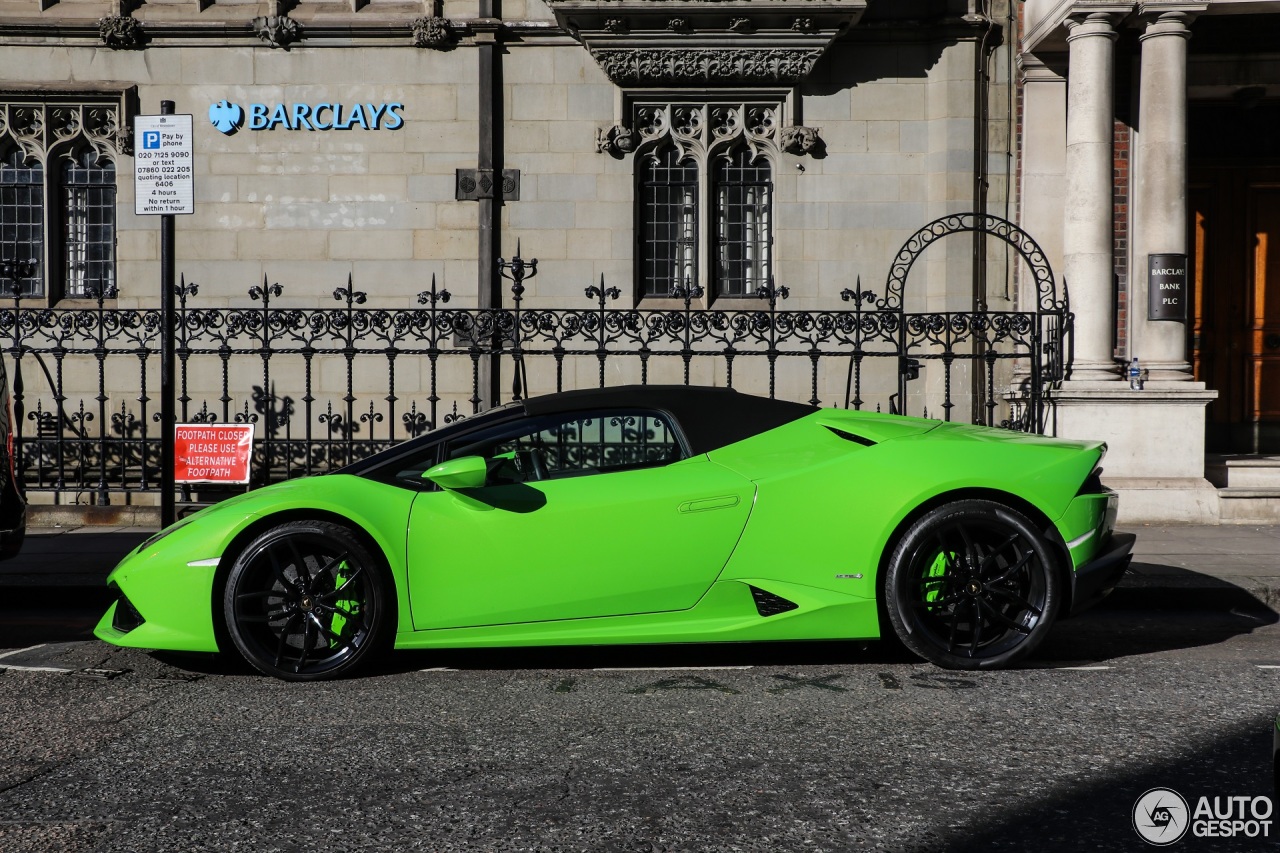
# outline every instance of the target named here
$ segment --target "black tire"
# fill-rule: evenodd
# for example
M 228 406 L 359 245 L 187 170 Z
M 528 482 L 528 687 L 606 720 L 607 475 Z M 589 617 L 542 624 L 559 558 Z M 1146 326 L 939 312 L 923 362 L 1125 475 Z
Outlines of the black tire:
M 913 523 L 894 549 L 886 573 L 884 593 L 888 617 L 899 640 L 915 654 L 946 669 L 994 669 L 1006 667 L 1030 654 L 1046 636 L 1056 617 L 1062 595 L 1061 580 L 1050 545 L 1024 515 L 998 503 L 982 500 L 962 500 L 934 509 Z
M 248 663 L 261 672 L 287 681 L 317 681 L 350 675 L 387 644 L 394 619 L 391 586 L 385 565 L 345 527 L 320 520 L 284 523 L 259 535 L 237 557 L 228 575 L 223 600 L 227 630 L 235 646 Z

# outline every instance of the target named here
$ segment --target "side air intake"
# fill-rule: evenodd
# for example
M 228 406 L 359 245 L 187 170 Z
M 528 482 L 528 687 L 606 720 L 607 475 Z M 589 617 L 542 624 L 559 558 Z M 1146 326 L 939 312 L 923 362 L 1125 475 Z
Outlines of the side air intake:
M 759 615 L 765 617 L 781 614 L 799 608 L 796 603 L 754 586 L 749 586 Z

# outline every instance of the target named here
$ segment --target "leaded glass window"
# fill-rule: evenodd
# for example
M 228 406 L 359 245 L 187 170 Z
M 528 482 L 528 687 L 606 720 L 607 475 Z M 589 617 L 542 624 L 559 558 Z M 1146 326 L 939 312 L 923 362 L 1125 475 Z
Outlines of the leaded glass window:
M 755 297 L 760 287 L 769 286 L 772 274 L 773 180 L 782 152 L 783 98 L 776 101 L 670 102 L 638 97 L 631 103 L 631 126 L 614 133 L 637 147 L 637 298 L 693 296 L 705 305 L 718 298 Z
M 72 92 L 42 91 L 11 91 L 0 95 L 0 260 L 10 264 L 16 252 L 21 263 L 34 261 L 32 273 L 18 282 L 18 296 L 41 298 L 51 304 L 63 298 L 83 298 L 116 285 L 116 168 L 128 147 L 126 105 L 132 95 L 129 90 L 76 91 Z M 0 295 L 15 295 L 11 277 L 0 276 Z
M 715 292 L 721 296 L 754 296 L 759 288 L 769 284 L 770 254 L 770 221 L 772 188 L 771 171 L 768 160 L 762 155 L 753 156 L 747 148 L 741 147 L 715 161 L 714 185 L 715 259 Z
M 39 161 L 29 159 L 21 150 L 13 148 L 0 161 L 0 260 L 6 264 L 32 262 L 30 276 L 0 279 L 0 293 L 12 297 L 15 287 L 24 296 L 39 295 L 43 292 L 42 275 L 40 260 L 43 256 L 44 200 L 44 181 L 43 168 Z
M 640 186 L 641 226 L 639 230 L 642 292 L 644 296 L 671 296 L 675 287 L 695 285 L 697 281 L 698 191 L 698 170 L 695 162 L 673 147 L 665 147 L 645 157 Z
M 96 290 L 107 292 L 115 283 L 115 168 L 112 162 L 92 151 L 87 151 L 77 158 L 64 160 L 62 166 L 62 221 L 64 233 L 65 284 L 67 297 L 87 297 Z

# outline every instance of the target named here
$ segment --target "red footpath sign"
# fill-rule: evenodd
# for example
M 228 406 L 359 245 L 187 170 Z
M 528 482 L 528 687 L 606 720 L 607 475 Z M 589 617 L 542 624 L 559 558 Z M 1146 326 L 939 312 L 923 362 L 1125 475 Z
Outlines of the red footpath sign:
M 175 447 L 175 483 L 247 483 L 249 479 L 253 434 L 253 423 L 243 424 L 177 424 Z

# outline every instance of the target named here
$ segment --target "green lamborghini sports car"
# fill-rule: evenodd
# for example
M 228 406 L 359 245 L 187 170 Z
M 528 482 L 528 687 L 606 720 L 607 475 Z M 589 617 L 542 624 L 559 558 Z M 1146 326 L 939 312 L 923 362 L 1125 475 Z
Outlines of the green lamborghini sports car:
M 877 638 L 892 633 L 912 652 L 945 668 L 1005 667 L 1033 651 L 1057 619 L 1107 594 L 1127 567 L 1134 537 L 1113 533 L 1117 497 L 1098 480 L 1103 443 L 1052 439 L 999 429 L 796 404 L 712 388 L 634 386 L 565 392 L 516 402 L 449 424 L 333 473 L 285 482 L 232 498 L 181 520 L 140 545 L 108 577 L 119 597 L 98 623 L 96 636 L 116 645 L 168 650 L 237 652 L 261 672 L 292 681 L 344 676 L 388 648 L 407 649 Z

